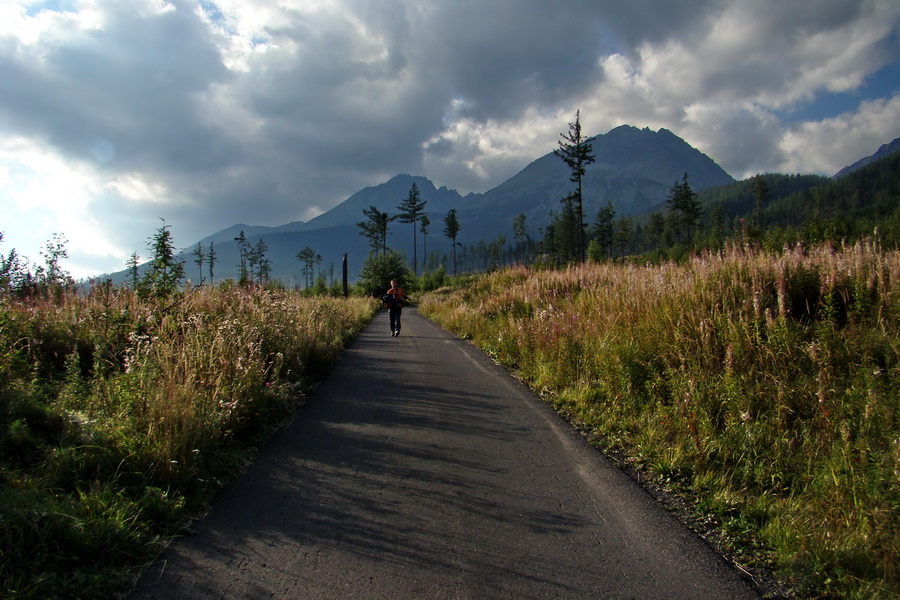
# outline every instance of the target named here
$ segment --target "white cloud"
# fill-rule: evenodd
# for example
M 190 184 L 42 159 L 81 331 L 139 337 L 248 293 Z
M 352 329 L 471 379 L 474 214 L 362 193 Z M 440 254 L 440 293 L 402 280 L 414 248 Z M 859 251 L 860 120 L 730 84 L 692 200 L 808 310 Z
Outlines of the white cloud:
M 88 169 L 72 165 L 50 149 L 38 146 L 25 139 L 4 140 L 0 148 L 0 196 L 4 201 L 0 206 L 0 228 L 4 232 L 3 249 L 5 254 L 12 248 L 33 262 L 39 262 L 41 251 L 54 234 L 62 234 L 67 238 L 70 260 L 67 266 L 74 275 L 80 277 L 96 273 L 98 264 L 123 265 L 126 251 L 111 242 L 103 223 L 92 212 L 92 200 L 102 193 L 102 186 Z
M 781 143 L 787 158 L 774 169 L 783 172 L 821 172 L 830 175 L 861 158 L 873 154 L 879 146 L 900 136 L 900 93 L 890 98 L 862 103 L 858 111 L 819 121 L 801 123 L 787 129 Z

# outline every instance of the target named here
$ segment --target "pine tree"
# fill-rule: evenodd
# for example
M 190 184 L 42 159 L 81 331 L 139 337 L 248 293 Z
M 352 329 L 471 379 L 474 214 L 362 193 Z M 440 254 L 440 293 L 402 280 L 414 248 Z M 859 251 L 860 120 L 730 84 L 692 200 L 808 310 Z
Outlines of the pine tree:
M 248 259 L 251 246 L 247 239 L 243 230 L 241 230 L 239 236 L 235 237 L 234 240 L 237 244 L 239 255 L 239 284 L 244 285 L 248 283 Z
M 430 221 L 427 216 L 427 214 L 423 214 L 420 218 L 420 231 L 423 236 L 423 273 L 427 268 L 427 244 L 428 226 L 430 225 Z
M 578 216 L 573 199 L 569 197 L 564 201 L 562 210 L 553 223 L 555 235 L 552 251 L 557 264 L 565 264 L 579 259 L 578 250 L 579 231 L 578 222 Z
M 615 230 L 613 236 L 613 246 L 616 252 L 619 256 L 624 257 L 630 250 L 634 236 L 634 227 L 631 219 L 623 216 L 618 219 L 615 225 Z
M 423 210 L 427 202 L 422 200 L 419 190 L 415 182 L 411 186 L 407 197 L 397 207 L 400 212 L 396 218 L 402 223 L 413 223 L 413 267 L 414 275 L 417 275 L 417 256 L 416 225 L 419 219 L 424 215 Z
M 367 221 L 361 221 L 356 224 L 362 230 L 358 233 L 368 239 L 373 252 L 377 254 L 380 250 L 382 254 L 387 252 L 386 242 L 388 229 L 388 225 L 391 220 L 387 212 L 381 212 L 375 206 L 371 206 L 367 209 L 363 209 L 363 214 L 367 217 Z
M 666 203 L 669 209 L 669 215 L 675 235 L 677 241 L 690 242 L 694 230 L 699 222 L 702 215 L 701 204 L 697 195 L 691 188 L 688 182 L 688 174 L 685 173 L 681 182 L 676 181 L 671 188 Z
M 266 256 L 268 249 L 267 245 L 261 237 L 248 254 L 248 263 L 250 266 L 250 278 L 257 280 L 262 286 L 266 283 L 271 272 L 271 262 Z
M 151 251 L 151 258 L 144 276 L 139 286 L 139 293 L 144 297 L 168 298 L 176 291 L 184 275 L 184 263 L 176 257 L 174 244 L 169 227 L 162 218 L 163 223 L 154 236 L 147 241 Z
M 611 256 L 612 252 L 614 228 L 614 221 L 616 213 L 610 201 L 606 206 L 601 208 L 598 212 L 594 224 L 594 237 L 600 249 L 601 256 L 606 257 Z
M 311 247 L 307 246 L 296 255 L 297 260 L 303 264 L 302 271 L 304 278 L 304 287 L 308 289 L 312 286 L 314 279 L 314 268 L 317 258 L 317 254 Z
M 576 245 L 577 258 L 583 262 L 585 257 L 583 202 L 583 178 L 586 172 L 586 167 L 596 160 L 592 152 L 592 144 L 582 136 L 580 121 L 580 111 L 576 111 L 576 122 L 569 124 L 569 134 L 559 134 L 562 139 L 558 143 L 559 149 L 554 151 L 555 155 L 563 160 L 570 169 L 570 181 L 576 184 L 576 188 L 571 194 L 560 200 L 565 204 L 571 202 L 574 208 L 576 229 L 573 241 Z
M 513 237 L 515 244 L 515 250 L 516 260 L 525 261 L 525 244 L 527 237 L 526 221 L 527 217 L 524 213 L 519 213 L 513 220 L 512 226 L 513 232 Z
M 200 279 L 199 284 L 202 285 L 204 277 L 203 276 L 203 267 L 206 257 L 202 244 L 203 243 L 198 242 L 192 253 L 195 258 L 194 262 L 198 267 L 200 274 Z
M 755 201 L 755 209 L 756 225 L 758 229 L 762 229 L 761 214 L 761 209 L 771 200 L 771 195 L 765 178 L 758 173 L 752 180 L 751 185 Z
M 445 236 L 451 239 L 453 252 L 453 272 L 455 276 L 457 272 L 457 256 L 456 252 L 457 244 L 457 237 L 461 227 L 457 218 L 457 209 L 451 209 L 444 218 L 444 228 L 443 232 Z
M 214 279 L 214 266 L 217 261 L 217 257 L 216 253 L 214 249 L 214 242 L 211 241 L 208 252 L 208 259 L 210 284 L 212 284 Z
M 139 284 L 139 270 L 138 270 L 140 258 L 138 252 L 133 252 L 126 264 L 131 278 L 132 285 L 132 289 L 137 291 Z
M 645 229 L 646 243 L 652 248 L 657 248 L 663 245 L 665 240 L 666 225 L 665 218 L 660 212 L 654 212 L 648 217 Z

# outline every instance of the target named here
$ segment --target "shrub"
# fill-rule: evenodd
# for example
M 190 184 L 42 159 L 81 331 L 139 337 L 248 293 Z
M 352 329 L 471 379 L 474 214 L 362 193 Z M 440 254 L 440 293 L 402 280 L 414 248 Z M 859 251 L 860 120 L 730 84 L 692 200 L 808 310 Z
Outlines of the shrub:
M 664 484 L 692 496 L 699 510 L 713 513 L 744 547 L 757 546 L 757 563 L 771 566 L 802 595 L 889 598 L 900 593 L 894 562 L 900 553 L 900 441 L 900 341 L 898 337 L 900 254 L 863 243 L 846 247 L 789 248 L 776 253 L 741 247 L 656 266 L 588 264 L 561 271 L 532 271 L 519 267 L 487 275 L 453 294 L 449 289 L 424 297 L 419 310 L 512 366 L 562 412 L 593 434 L 605 448 L 626 452 L 634 463 L 643 465 Z
M 139 297 L 136 292 L 103 285 L 80 297 L 68 292 L 59 299 L 14 300 L 0 297 L 0 524 L 0 596 L 20 598 L 101 597 L 128 579 L 128 570 L 147 560 L 159 547 L 160 541 L 199 509 L 302 400 L 304 390 L 332 364 L 348 341 L 373 315 L 374 302 L 362 299 L 307 298 L 277 290 L 218 286 L 189 291 L 168 307 Z

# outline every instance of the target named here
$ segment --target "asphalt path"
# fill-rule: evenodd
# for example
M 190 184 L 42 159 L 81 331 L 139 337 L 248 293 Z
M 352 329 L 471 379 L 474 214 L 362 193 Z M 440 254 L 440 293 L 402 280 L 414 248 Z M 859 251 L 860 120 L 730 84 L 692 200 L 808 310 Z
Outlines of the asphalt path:
M 193 526 L 193 535 L 176 540 L 144 574 L 129 598 L 320 599 L 666 598 L 738 599 L 759 597 L 739 574 L 584 440 L 523 385 L 471 345 L 448 334 L 407 307 L 400 337 L 389 336 L 387 314 L 381 312 L 357 339 L 289 426 L 282 429 L 246 472 L 220 495 L 206 516 Z

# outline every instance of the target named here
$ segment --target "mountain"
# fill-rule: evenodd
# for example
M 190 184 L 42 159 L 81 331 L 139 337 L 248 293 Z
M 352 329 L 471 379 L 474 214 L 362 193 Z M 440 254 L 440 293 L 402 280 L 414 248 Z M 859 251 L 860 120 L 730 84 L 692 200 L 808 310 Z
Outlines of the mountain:
M 890 143 L 882 145 L 873 155 L 863 158 L 849 166 L 845 167 L 836 173 L 833 178 L 841 178 L 875 161 L 900 151 L 900 138 L 896 138 Z
M 588 140 L 592 143 L 595 162 L 587 167 L 583 187 L 585 221 L 590 225 L 600 208 L 611 202 L 618 215 L 628 216 L 644 213 L 664 203 L 673 184 L 687 173 L 692 187 L 695 191 L 734 182 L 733 178 L 711 159 L 668 130 L 661 128 L 658 132 L 624 125 Z M 550 212 L 560 212 L 560 200 L 571 192 L 574 184 L 569 181 L 570 171 L 562 160 L 550 152 L 527 166 L 512 178 L 483 194 L 470 198 L 460 210 L 461 241 L 472 241 L 483 238 L 492 239 L 501 232 L 509 237 L 512 219 L 523 212 L 533 237 L 550 222 Z
M 232 243 L 242 230 L 246 237 L 263 237 L 292 226 L 303 225 L 303 222 L 297 222 L 278 227 L 254 226 L 243 224 L 237 224 L 202 239 L 199 243 L 206 247 L 211 243 L 219 244 Z
M 460 206 L 462 198 L 458 192 L 444 187 L 436 189 L 433 183 L 425 177 L 406 175 L 397 175 L 387 182 L 373 187 L 368 187 L 354 194 L 340 204 L 306 223 L 303 230 L 308 231 L 345 225 L 353 225 L 365 219 L 362 211 L 374 205 L 378 210 L 392 214 L 397 213 L 397 205 L 406 198 L 413 183 L 418 187 L 422 200 L 427 201 L 426 209 L 432 222 L 436 222 L 436 215 L 444 216 L 450 209 Z
M 243 231 L 249 243 L 254 246 L 261 238 L 268 247 L 267 256 L 272 265 L 272 277 L 292 286 L 300 280 L 300 264 L 295 257 L 298 252 L 308 246 L 322 257 L 321 267 L 324 273 L 333 268 L 339 279 L 343 255 L 348 253 L 348 269 L 353 279 L 369 251 L 368 240 L 361 236 L 357 223 L 365 220 L 362 210 L 374 206 L 384 212 L 395 214 L 397 205 L 407 196 L 412 185 L 416 184 L 432 221 L 430 230 L 439 236 L 443 226 L 441 219 L 449 210 L 460 205 L 464 199 L 458 192 L 444 187 L 436 188 L 432 182 L 424 177 L 401 174 L 380 185 L 364 188 L 337 206 L 307 222 L 295 222 L 276 227 L 234 225 L 199 241 L 206 248 L 214 241 L 217 258 L 216 278 L 238 277 L 239 256 L 234 239 Z M 393 223 L 389 231 L 389 246 L 412 254 L 412 224 Z M 195 281 L 199 281 L 200 273 L 194 263 L 190 251 L 196 244 L 185 249 L 183 258 L 186 262 L 186 276 Z M 421 246 L 422 236 L 418 233 L 418 241 Z M 430 239 L 427 246 L 432 249 Z
M 217 255 L 216 279 L 237 276 L 238 252 L 233 240 L 242 230 L 252 246 L 261 238 L 266 242 L 273 277 L 292 285 L 299 279 L 300 264 L 295 258 L 298 251 L 309 245 L 323 258 L 321 265 L 326 272 L 332 266 L 339 272 L 343 254 L 347 254 L 351 280 L 357 274 L 369 250 L 367 240 L 360 235 L 357 223 L 364 220 L 363 210 L 371 206 L 394 215 L 414 182 L 418 187 L 431 223 L 428 237 L 417 233 L 420 259 L 430 251 L 450 252 L 450 241 L 442 234 L 444 217 L 451 208 L 457 209 L 461 227 L 459 242 L 469 244 L 482 239 L 489 241 L 500 235 L 512 238 L 511 221 L 522 212 L 526 215 L 526 225 L 532 238 L 540 238 L 540 231 L 560 209 L 560 200 L 573 190 L 569 169 L 552 151 L 528 165 L 513 177 L 485 193 L 462 196 L 454 189 L 437 188 L 427 178 L 403 174 L 379 185 L 361 190 L 330 210 L 304 223 L 299 221 L 276 227 L 235 225 L 200 240 L 205 248 L 214 241 Z M 692 188 L 697 191 L 735 181 L 711 159 L 668 130 L 655 131 L 624 125 L 591 139 L 595 162 L 588 166 L 583 184 L 585 221 L 590 225 L 599 209 L 609 201 L 620 216 L 637 215 L 657 208 L 663 204 L 673 184 L 687 173 Z M 389 246 L 412 257 L 412 225 L 394 222 L 389 229 Z M 184 250 L 187 277 L 198 282 L 200 274 L 190 255 L 195 243 Z M 124 281 L 126 271 L 112 275 L 114 281 Z

